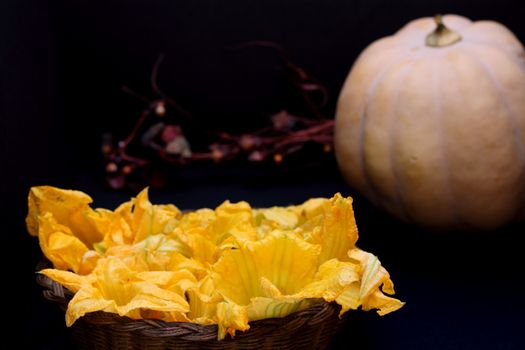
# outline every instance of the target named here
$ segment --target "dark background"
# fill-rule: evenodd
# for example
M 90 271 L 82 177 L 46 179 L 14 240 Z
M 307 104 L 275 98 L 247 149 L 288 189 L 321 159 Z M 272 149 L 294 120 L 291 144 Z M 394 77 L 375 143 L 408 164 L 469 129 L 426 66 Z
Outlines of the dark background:
M 119 89 L 124 84 L 147 96 L 154 97 L 149 87 L 150 70 L 160 53 L 167 54 L 159 74 L 159 84 L 205 126 L 234 131 L 250 129 L 262 123 L 268 115 L 290 104 L 284 71 L 274 52 L 262 49 L 235 50 L 235 45 L 252 40 L 270 40 L 287 49 L 292 60 L 326 85 L 331 99 L 324 113 L 333 115 L 338 92 L 356 56 L 372 41 L 396 31 L 409 20 L 438 13 L 458 13 L 475 20 L 492 19 L 503 23 L 525 42 L 525 26 L 519 1 L 359 1 L 339 0 L 233 1 L 205 0 L 177 1 L 64 1 L 7 1 L 1 3 L 2 18 L 0 144 L 1 228 L 2 315 L 9 327 L 3 331 L 21 344 L 36 349 L 70 348 L 61 313 L 42 298 L 34 280 L 34 268 L 40 257 L 36 239 L 28 236 L 23 225 L 29 186 L 47 184 L 84 190 L 91 194 L 97 206 L 113 207 L 133 194 L 108 190 L 101 178 L 100 139 L 104 132 L 126 135 L 143 106 Z M 380 349 L 514 349 L 523 348 L 523 275 L 520 240 L 524 227 L 523 223 L 486 233 L 433 233 L 398 222 L 375 209 L 345 185 L 333 163 L 319 171 L 307 171 L 305 176 L 255 176 L 252 169 L 237 166 L 231 169 L 199 168 L 206 176 L 188 176 L 171 191 L 152 191 L 153 202 L 174 202 L 182 208 L 213 207 L 225 199 L 248 200 L 257 206 L 294 204 L 313 196 L 330 196 L 337 191 L 355 197 L 355 209 L 361 236 L 360 246 L 378 255 L 395 280 L 399 297 L 408 303 L 401 311 L 381 318 L 372 313 L 355 313 L 333 348 Z

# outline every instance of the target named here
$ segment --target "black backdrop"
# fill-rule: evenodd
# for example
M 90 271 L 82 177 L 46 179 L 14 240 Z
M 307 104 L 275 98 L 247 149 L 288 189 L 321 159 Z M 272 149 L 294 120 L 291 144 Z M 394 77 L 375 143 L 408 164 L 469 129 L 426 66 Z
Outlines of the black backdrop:
M 95 175 L 100 166 L 99 146 L 101 134 L 108 131 L 124 134 L 138 115 L 141 106 L 119 89 L 124 84 L 150 97 L 149 80 L 151 67 L 161 52 L 166 55 L 158 81 L 167 92 L 195 115 L 201 123 L 228 130 L 247 129 L 260 123 L 262 117 L 286 105 L 284 73 L 273 52 L 261 49 L 241 50 L 231 49 L 237 44 L 253 40 L 268 40 L 278 43 L 288 51 L 294 61 L 326 85 L 331 99 L 325 113 L 332 115 L 337 94 L 351 65 L 361 50 L 374 40 L 393 33 L 409 20 L 438 13 L 458 13 L 474 19 L 494 19 L 506 25 L 525 42 L 525 26 L 519 1 L 434 1 L 337 0 L 235 1 L 203 0 L 179 1 L 86 1 L 2 0 L 2 98 L 0 120 L 1 239 L 3 315 L 13 326 L 12 333 L 33 348 L 54 348 L 67 347 L 63 340 L 63 320 L 54 308 L 43 302 L 34 283 L 33 268 L 39 257 L 37 243 L 24 232 L 27 190 L 31 185 L 48 184 L 90 190 L 99 205 L 110 207 L 128 195 L 108 192 Z M 518 314 L 525 310 L 518 298 L 524 284 L 514 276 L 519 273 L 518 242 L 523 225 L 479 235 L 435 235 L 398 223 L 371 207 L 344 185 L 334 168 L 331 176 L 316 181 L 280 182 L 275 179 L 261 186 L 237 186 L 233 183 L 186 183 L 176 194 L 156 193 L 154 199 L 179 200 L 183 208 L 217 204 L 220 198 L 249 199 L 258 205 L 285 204 L 316 195 L 331 195 L 335 190 L 356 196 L 358 221 L 362 234 L 362 245 L 377 253 L 398 278 L 400 296 L 409 302 L 403 311 L 387 320 L 365 315 L 350 325 L 363 334 L 358 339 L 362 348 L 519 348 Z

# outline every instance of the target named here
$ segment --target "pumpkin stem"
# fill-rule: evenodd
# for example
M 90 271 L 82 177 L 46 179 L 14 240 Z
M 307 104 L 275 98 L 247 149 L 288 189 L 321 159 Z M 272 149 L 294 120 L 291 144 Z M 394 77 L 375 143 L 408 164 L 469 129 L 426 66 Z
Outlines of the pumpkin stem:
M 435 30 L 427 36 L 425 42 L 427 46 L 432 47 L 442 47 L 454 44 L 454 43 L 458 42 L 463 38 L 456 32 L 451 30 L 445 26 L 442 20 L 442 16 L 440 14 L 433 16 L 437 26 Z

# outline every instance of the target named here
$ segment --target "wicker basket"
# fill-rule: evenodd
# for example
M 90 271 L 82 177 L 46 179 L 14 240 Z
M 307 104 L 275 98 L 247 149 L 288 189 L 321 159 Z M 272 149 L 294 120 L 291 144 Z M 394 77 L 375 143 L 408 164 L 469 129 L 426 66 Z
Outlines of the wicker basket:
M 327 347 L 334 335 L 344 322 L 344 318 L 338 316 L 340 308 L 337 304 L 322 302 L 305 310 L 299 311 L 282 318 L 267 319 L 251 322 L 249 331 L 243 332 L 237 332 L 235 337 L 217 341 L 217 325 L 204 326 L 198 324 L 181 322 L 169 323 L 158 320 L 134 320 L 114 314 L 102 312 L 89 313 L 79 319 L 72 327 L 73 337 L 81 349 L 95 350 L 104 349 L 118 350 L 145 349 L 277 349 L 323 349 Z M 56 303 L 65 311 L 73 294 L 56 282 L 43 275 L 37 274 L 37 281 L 43 288 L 43 294 L 46 299 Z

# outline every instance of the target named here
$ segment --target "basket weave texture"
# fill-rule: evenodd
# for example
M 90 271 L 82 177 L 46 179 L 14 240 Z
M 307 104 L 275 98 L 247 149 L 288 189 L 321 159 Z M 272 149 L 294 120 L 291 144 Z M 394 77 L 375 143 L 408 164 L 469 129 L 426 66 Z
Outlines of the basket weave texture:
M 98 350 L 117 350 L 204 349 L 326 349 L 334 335 L 344 322 L 345 317 L 339 318 L 340 307 L 333 303 L 320 302 L 309 308 L 289 315 L 283 318 L 277 318 L 267 319 L 250 322 L 250 329 L 245 332 L 237 332 L 233 339 L 227 338 L 217 342 L 217 325 L 202 326 L 198 324 L 183 322 L 170 323 L 159 320 L 134 320 L 111 313 L 97 312 L 87 314 L 76 321 L 72 328 L 73 337 L 81 349 Z M 43 287 L 43 294 L 45 298 L 59 305 L 63 310 L 67 310 L 67 305 L 73 294 L 61 285 L 45 276 L 38 273 L 36 282 Z

